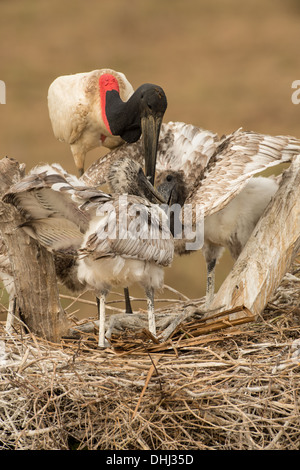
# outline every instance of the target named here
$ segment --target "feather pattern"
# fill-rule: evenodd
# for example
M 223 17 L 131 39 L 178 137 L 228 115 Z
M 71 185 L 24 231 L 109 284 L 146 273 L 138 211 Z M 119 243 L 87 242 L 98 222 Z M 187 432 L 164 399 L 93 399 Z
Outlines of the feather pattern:
M 197 186 L 189 195 L 186 202 L 201 206 L 204 216 L 210 215 L 226 206 L 235 196 L 241 192 L 251 177 L 260 172 L 266 169 L 282 163 L 290 162 L 294 156 L 300 152 L 300 140 L 293 137 L 285 136 L 271 136 L 249 132 L 245 132 L 240 129 L 225 138 L 220 142 L 215 154 L 209 161 Z
M 271 136 L 239 129 L 231 134 L 219 138 L 217 134 L 182 122 L 171 122 L 162 124 L 158 148 L 156 170 L 156 181 L 160 180 L 167 171 L 180 171 L 187 189 L 187 203 L 201 206 L 204 216 L 210 215 L 226 206 L 245 186 L 251 177 L 267 168 L 286 162 L 290 162 L 294 155 L 300 154 L 300 140 L 291 136 Z M 87 184 L 103 184 L 107 182 L 108 173 L 111 164 L 127 155 L 143 165 L 143 155 L 140 141 L 134 144 L 123 145 L 107 154 L 104 159 L 95 161 L 80 179 Z
M 188 181 L 190 176 L 195 175 L 195 167 L 197 163 L 199 173 L 205 168 L 210 158 L 216 151 L 219 140 L 217 134 L 191 125 L 180 122 L 170 122 L 168 123 L 163 123 L 161 127 L 158 146 L 156 168 L 157 174 L 172 169 L 175 171 L 183 171 L 186 180 Z M 95 161 L 85 172 L 80 179 L 83 183 L 95 186 L 107 183 L 109 174 L 112 164 L 125 158 L 131 159 L 143 166 L 144 162 L 142 144 L 140 140 L 132 144 L 124 144 Z
M 167 216 L 164 211 L 143 197 L 131 195 L 109 195 L 95 188 L 85 186 L 68 175 L 62 175 L 63 171 L 60 167 L 48 165 L 47 167 L 33 169 L 21 182 L 14 185 L 4 197 L 4 201 L 12 204 L 25 215 L 26 221 L 22 226 L 29 234 L 50 251 L 68 261 L 68 255 L 74 256 L 76 263 L 70 263 L 70 270 L 64 262 L 61 274 L 66 285 L 81 285 L 95 290 L 100 300 L 100 313 L 99 346 L 105 346 L 104 329 L 104 319 L 105 309 L 103 299 L 112 286 L 120 284 L 126 287 L 137 281 L 145 288 L 148 298 L 149 329 L 155 335 L 155 326 L 153 302 L 153 291 L 163 285 L 163 267 L 171 265 L 174 252 L 174 245 L 167 221 Z M 132 172 L 131 177 L 136 180 L 137 176 Z M 126 228 L 124 233 L 124 221 Z
M 35 167 L 21 182 L 14 185 L 4 197 L 4 201 L 12 204 L 25 215 L 27 220 L 22 226 L 27 230 L 32 229 L 31 234 L 49 249 L 56 251 L 69 244 L 74 250 L 73 241 L 84 243 L 84 234 L 87 245 L 81 247 L 80 253 L 92 254 L 95 259 L 108 256 L 113 257 L 118 254 L 137 259 L 154 261 L 162 265 L 169 265 L 172 259 L 172 246 L 166 213 L 159 206 L 151 204 L 147 199 L 129 194 L 122 197 L 107 194 L 100 190 L 83 185 L 76 177 L 65 173 L 66 179 L 63 175 L 63 170 L 58 164 Z M 126 238 L 120 238 L 119 230 L 123 230 L 120 223 L 122 214 L 126 214 L 125 224 L 126 228 Z
M 98 218 L 95 230 L 94 227 L 86 233 L 84 247 L 79 251 L 83 254 L 91 256 L 94 259 L 99 259 L 105 257 L 110 257 L 121 256 L 128 259 L 131 258 L 146 261 L 150 260 L 162 266 L 167 266 L 171 264 L 173 256 L 173 243 L 170 243 L 170 234 L 167 216 L 165 212 L 157 206 L 153 206 L 147 200 L 140 197 L 132 196 L 125 196 L 121 197 L 115 197 L 106 205 L 105 203 L 97 213 Z M 126 214 L 125 225 L 121 224 L 122 214 Z M 124 233 L 124 225 L 127 228 Z

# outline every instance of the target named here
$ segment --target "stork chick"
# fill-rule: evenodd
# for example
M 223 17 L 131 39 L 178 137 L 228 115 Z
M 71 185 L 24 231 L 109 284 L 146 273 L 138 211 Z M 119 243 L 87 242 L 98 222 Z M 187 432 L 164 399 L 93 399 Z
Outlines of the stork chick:
M 118 164 L 121 172 L 126 170 L 126 177 L 129 186 L 135 184 L 138 195 L 119 196 L 106 194 L 99 190 L 84 186 L 80 181 L 68 174 L 58 165 L 47 165 L 33 169 L 31 173 L 10 189 L 4 198 L 5 202 L 11 203 L 25 215 L 26 221 L 21 227 L 32 237 L 36 239 L 50 251 L 63 257 L 73 256 L 76 261 L 72 268 L 72 274 L 77 271 L 77 281 L 95 291 L 99 301 L 99 347 L 105 347 L 107 343 L 105 337 L 105 299 L 113 285 L 127 286 L 136 281 L 144 287 L 147 297 L 149 329 L 152 334 L 156 335 L 154 308 L 154 291 L 163 285 L 163 268 L 171 264 L 174 252 L 173 239 L 164 220 L 167 216 L 158 206 L 149 202 L 142 194 L 145 186 L 148 197 L 152 193 L 157 203 L 156 192 L 136 162 L 128 160 L 127 167 L 122 161 L 122 167 Z M 127 226 L 124 232 L 123 222 Z
M 238 258 L 253 230 L 279 186 L 278 179 L 274 178 L 257 177 L 251 179 L 238 195 L 234 198 L 222 209 L 208 216 L 204 220 L 204 241 L 202 249 L 206 264 L 207 271 L 206 292 L 206 308 L 208 309 L 213 299 L 215 287 L 215 268 L 218 261 L 221 257 L 225 248 L 228 248 L 230 253 L 234 260 Z M 169 206 L 176 203 L 183 207 L 186 200 L 186 187 L 180 172 L 167 172 L 159 176 L 159 182 L 158 191 L 161 191 L 164 197 L 168 198 Z M 182 255 L 190 253 L 185 247 L 185 240 L 176 240 L 176 236 L 174 240 L 176 253 Z

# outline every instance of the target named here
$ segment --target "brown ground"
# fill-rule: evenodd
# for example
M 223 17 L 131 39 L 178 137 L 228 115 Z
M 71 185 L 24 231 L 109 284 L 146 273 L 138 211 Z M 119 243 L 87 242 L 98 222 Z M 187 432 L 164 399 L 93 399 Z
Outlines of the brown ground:
M 300 108 L 291 102 L 292 82 L 299 78 L 300 8 L 297 0 L 253 0 L 246 2 L 234 0 L 203 0 L 170 1 L 162 0 L 127 1 L 115 0 L 110 2 L 69 0 L 64 1 L 2 0 L 0 8 L 0 79 L 5 81 L 7 89 L 6 105 L 0 105 L 1 138 L 0 156 L 8 155 L 26 163 L 28 169 L 41 162 L 61 162 L 68 171 L 75 171 L 69 148 L 54 139 L 48 115 L 46 98 L 48 87 L 54 78 L 60 75 L 108 67 L 124 72 L 135 88 L 143 82 L 157 83 L 165 89 L 169 103 L 165 121 L 180 120 L 213 130 L 221 134 L 230 132 L 239 127 L 266 133 L 300 135 L 298 127 Z M 202 296 L 204 292 L 205 272 L 201 252 L 192 256 L 175 260 L 172 268 L 166 271 L 166 282 L 191 298 Z M 227 253 L 218 269 L 217 286 L 221 283 L 233 263 Z M 101 153 L 98 149 L 89 154 L 87 164 L 91 163 Z

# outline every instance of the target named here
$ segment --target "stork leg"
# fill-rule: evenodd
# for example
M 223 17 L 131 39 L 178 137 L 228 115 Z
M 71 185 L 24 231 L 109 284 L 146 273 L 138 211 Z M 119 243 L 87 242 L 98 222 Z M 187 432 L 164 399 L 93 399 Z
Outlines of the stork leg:
M 154 289 L 151 287 L 145 289 L 147 298 L 148 318 L 149 330 L 152 334 L 152 335 L 156 336 L 156 327 L 155 320 L 154 301 Z
M 220 259 L 225 248 L 209 241 L 210 240 L 205 240 L 202 248 L 202 252 L 204 256 L 206 264 L 207 273 L 206 286 L 206 298 L 205 307 L 207 311 L 212 303 L 214 297 L 215 287 L 215 269 L 217 261 Z
M 105 338 L 105 305 L 106 297 L 108 293 L 108 291 L 104 290 L 100 292 L 99 297 L 97 296 L 98 313 L 99 317 L 99 330 L 98 347 L 103 348 L 108 346 L 108 343 Z
M 206 291 L 206 301 L 205 305 L 206 309 L 209 309 L 209 307 L 212 302 L 214 296 L 215 286 L 215 273 L 216 259 L 212 259 L 208 264 L 207 262 L 207 270 Z
M 132 314 L 133 312 L 131 305 L 129 293 L 129 290 L 127 286 L 126 288 L 124 288 L 125 306 L 125 313 L 128 314 Z

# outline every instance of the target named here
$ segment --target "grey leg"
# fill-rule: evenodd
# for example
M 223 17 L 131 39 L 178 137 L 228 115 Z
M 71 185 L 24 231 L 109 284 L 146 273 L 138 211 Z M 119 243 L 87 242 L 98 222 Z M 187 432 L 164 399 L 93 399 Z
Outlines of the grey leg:
M 108 292 L 106 291 L 101 291 L 99 297 L 97 296 L 98 311 L 99 319 L 99 331 L 98 346 L 101 348 L 107 347 L 108 343 L 105 339 L 105 305 L 106 297 Z
M 131 305 L 129 293 L 129 289 L 128 288 L 124 288 L 125 306 L 125 313 L 130 314 L 132 314 L 133 313 Z
M 207 272 L 206 293 L 206 309 L 208 309 L 213 300 L 214 296 L 215 286 L 215 273 L 216 259 L 214 259 L 207 263 Z
M 148 315 L 149 331 L 155 336 L 156 336 L 156 326 L 155 321 L 154 302 L 154 289 L 151 287 L 145 290 L 146 292 L 147 299 Z

